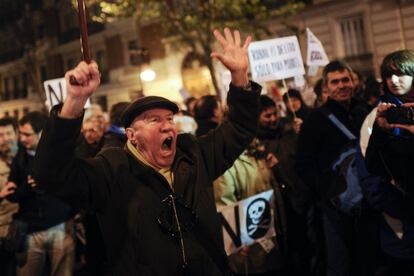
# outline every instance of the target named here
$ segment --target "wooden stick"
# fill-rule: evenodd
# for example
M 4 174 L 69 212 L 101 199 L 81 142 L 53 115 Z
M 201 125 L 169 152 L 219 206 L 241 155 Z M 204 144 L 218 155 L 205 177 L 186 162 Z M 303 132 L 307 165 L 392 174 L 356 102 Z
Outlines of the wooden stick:
M 88 34 L 86 17 L 85 10 L 85 5 L 83 0 L 77 0 L 78 10 L 78 14 L 80 30 L 80 31 L 81 53 L 84 61 L 89 64 L 91 60 L 88 41 Z M 70 84 L 75 85 L 81 85 L 76 79 L 74 76 L 70 76 Z
M 91 61 L 88 40 L 88 34 L 86 17 L 85 12 L 85 5 L 83 0 L 77 0 L 78 6 L 78 14 L 80 29 L 81 49 L 82 54 L 83 56 L 83 60 L 88 63 L 92 62 Z

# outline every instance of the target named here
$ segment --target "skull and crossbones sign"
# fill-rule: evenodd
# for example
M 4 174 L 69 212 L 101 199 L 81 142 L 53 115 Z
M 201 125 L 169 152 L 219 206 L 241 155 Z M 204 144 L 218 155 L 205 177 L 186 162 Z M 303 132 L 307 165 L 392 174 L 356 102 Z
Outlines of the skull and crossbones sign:
M 253 236 L 258 229 L 262 229 L 268 231 L 266 230 L 270 228 L 269 221 L 270 220 L 267 216 L 265 211 L 267 206 L 266 201 L 262 199 L 260 199 L 253 201 L 248 207 L 247 214 L 248 212 L 248 216 L 250 219 L 251 223 L 247 225 L 247 228 L 249 236 Z

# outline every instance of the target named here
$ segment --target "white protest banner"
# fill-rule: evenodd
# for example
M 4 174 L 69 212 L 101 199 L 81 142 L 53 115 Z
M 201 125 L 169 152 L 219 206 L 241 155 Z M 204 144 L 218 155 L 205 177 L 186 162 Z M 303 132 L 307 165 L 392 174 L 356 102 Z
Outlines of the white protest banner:
M 307 55 L 307 66 L 324 66 L 329 63 L 329 60 L 326 54 L 322 44 L 316 36 L 311 32 L 309 28 L 307 28 L 307 38 L 308 42 Z
M 253 80 L 257 82 L 261 82 L 284 79 L 305 74 L 301 53 L 298 41 L 296 36 L 290 36 L 275 39 L 252 42 L 249 47 L 248 51 L 251 70 Z
M 49 109 L 49 110 L 54 106 L 59 104 L 63 102 L 67 95 L 67 89 L 66 82 L 64 78 L 56 78 L 58 79 L 53 79 L 45 81 L 44 83 L 44 87 L 46 95 L 46 102 Z M 86 108 L 90 106 L 90 101 L 89 98 L 85 105 Z
M 276 236 L 276 232 L 274 226 L 274 199 L 273 190 L 268 190 L 231 205 L 219 208 L 219 214 L 221 219 L 225 249 L 228 256 L 240 250 L 244 246 L 250 245 L 256 242 L 260 242 L 264 239 Z

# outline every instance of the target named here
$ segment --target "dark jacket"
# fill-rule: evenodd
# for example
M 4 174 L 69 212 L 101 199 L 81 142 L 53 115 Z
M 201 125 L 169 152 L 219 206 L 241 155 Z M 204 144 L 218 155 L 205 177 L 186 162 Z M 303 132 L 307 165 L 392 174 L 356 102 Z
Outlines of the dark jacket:
M 346 187 L 339 185 L 333 185 L 333 175 L 331 167 L 341 151 L 349 142 L 348 138 L 326 117 L 330 113 L 334 114 L 356 137 L 359 137 L 359 130 L 361 122 L 355 120 L 352 116 L 353 103 L 351 103 L 349 110 L 337 102 L 329 99 L 324 105 L 317 109 L 313 110 L 307 120 L 303 123 L 298 140 L 296 155 L 296 166 L 298 174 L 314 195 L 315 200 L 324 199 L 329 199 L 344 191 Z
M 126 136 L 125 132 L 121 131 L 120 127 L 114 126 L 116 125 L 111 125 L 108 130 L 105 134 L 104 137 L 104 141 L 102 149 L 104 149 L 110 147 L 124 147 L 125 144 L 127 140 L 127 136 Z
M 13 217 L 20 219 L 28 224 L 28 233 L 45 230 L 51 227 L 66 221 L 74 215 L 71 208 L 61 200 L 54 196 L 46 193 L 45 190 L 38 186 L 33 188 L 27 183 L 27 179 L 30 174 L 33 177 L 34 156 L 29 155 L 24 148 L 20 148 L 12 163 L 9 177 L 9 181 L 12 181 L 16 183 L 17 188 L 14 194 L 8 197 L 11 201 L 19 203 L 19 212 Z
M 44 180 L 49 191 L 65 195 L 67 198 L 76 197 L 86 198 L 90 207 L 95 210 L 102 230 L 111 270 L 116 275 L 222 275 L 227 269 L 220 224 L 216 211 L 213 193 L 212 181 L 229 168 L 255 135 L 257 125 L 259 85 L 253 84 L 253 92 L 247 92 L 231 86 L 228 98 L 230 111 L 227 121 L 206 136 L 198 138 L 188 134 L 179 135 L 177 141 L 177 152 L 171 169 L 174 173 L 174 191 L 197 215 L 197 221 L 193 229 L 183 232 L 184 246 L 188 264 L 187 269 L 182 269 L 183 260 L 180 240 L 158 224 L 173 222 L 171 216 L 161 217 L 160 213 L 172 215 L 172 209 L 162 202 L 166 194 L 172 193 L 170 186 L 158 172 L 138 162 L 124 150 L 119 148 L 110 148 L 91 160 L 74 159 L 75 142 L 80 128 L 81 118 L 74 120 L 62 119 L 56 116 L 55 110 L 45 130 L 40 143 L 37 157 L 36 170 L 39 179 Z
M 293 125 L 289 118 L 281 118 L 276 129 L 268 129 L 259 127 L 257 136 L 262 144 L 263 143 L 267 151 L 273 153 L 280 162 L 272 169 L 278 182 L 282 184 L 285 188 L 284 194 L 288 197 L 288 201 L 291 202 L 296 211 L 302 212 L 305 204 L 307 193 L 302 181 L 297 174 L 294 165 L 294 158 L 296 153 L 297 135 L 293 129 Z
M 215 122 L 208 120 L 197 120 L 197 126 L 196 135 L 197 137 L 200 136 L 207 134 L 210 130 L 215 129 L 219 124 Z
M 78 139 L 76 151 L 76 156 L 82 158 L 87 158 L 96 156 L 96 155 L 101 149 L 104 143 L 104 137 L 102 137 L 100 141 L 96 143 L 90 144 L 89 145 L 83 135 L 80 135 Z
M 366 154 L 366 164 L 369 172 L 377 176 L 377 182 L 370 181 L 372 177 L 368 177 L 362 182 L 366 197 L 373 207 L 389 215 L 402 221 L 403 225 L 404 235 L 402 239 L 398 239 L 391 229 L 384 221 L 382 229 L 382 242 L 384 250 L 389 254 L 397 258 L 409 259 L 414 260 L 414 187 L 413 183 L 414 179 L 414 136 L 408 132 L 400 129 L 399 131 L 385 131 L 375 124 L 369 142 Z M 393 95 L 387 94 L 381 98 L 381 102 L 387 102 L 399 105 L 397 100 Z M 393 177 L 398 186 L 394 186 L 390 182 Z

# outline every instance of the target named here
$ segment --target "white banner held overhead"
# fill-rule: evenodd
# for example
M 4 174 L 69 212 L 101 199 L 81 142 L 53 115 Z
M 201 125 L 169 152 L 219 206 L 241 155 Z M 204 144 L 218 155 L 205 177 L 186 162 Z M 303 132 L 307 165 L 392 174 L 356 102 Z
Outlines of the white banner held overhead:
M 268 190 L 231 205 L 220 208 L 219 213 L 222 223 L 223 235 L 225 248 L 227 255 L 231 255 L 241 249 L 242 247 L 250 245 L 256 242 L 260 242 L 264 239 L 276 236 L 276 232 L 274 226 L 274 199 L 273 190 Z
M 307 55 L 307 66 L 324 66 L 329 63 L 329 60 L 326 54 L 322 44 L 316 36 L 311 32 L 309 28 L 307 28 L 307 38 L 308 42 Z
M 56 78 L 58 79 L 53 79 L 45 81 L 44 83 L 44 87 L 46 95 L 46 103 L 49 109 L 49 110 L 54 106 L 64 102 L 65 99 L 67 95 L 67 88 L 65 78 Z M 85 105 L 85 109 L 86 108 L 90 106 L 90 101 L 89 98 Z
M 249 54 L 249 58 L 252 76 L 252 79 L 257 82 L 261 82 L 284 79 L 305 74 L 301 53 L 298 41 L 296 36 L 290 36 L 275 39 L 259 41 L 251 43 L 248 50 Z

